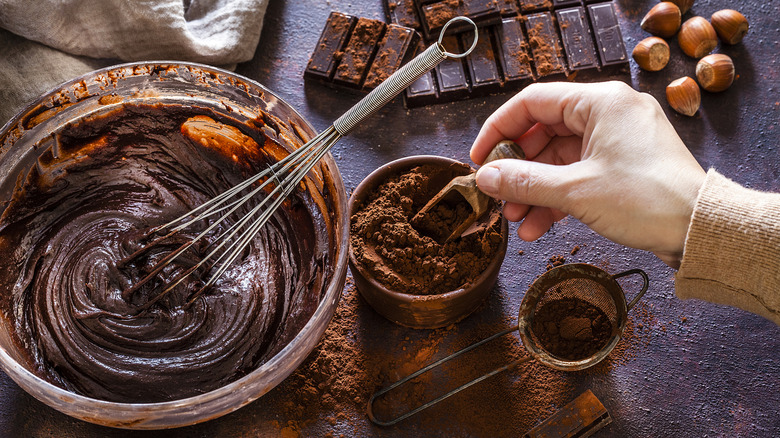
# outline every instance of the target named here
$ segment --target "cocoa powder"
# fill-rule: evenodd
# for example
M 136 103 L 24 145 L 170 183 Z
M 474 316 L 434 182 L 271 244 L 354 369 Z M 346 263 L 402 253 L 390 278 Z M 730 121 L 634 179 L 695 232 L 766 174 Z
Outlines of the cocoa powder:
M 454 177 L 470 172 L 468 166 L 459 164 L 446 167 L 429 165 L 419 166 L 393 176 L 379 186 L 364 203 L 356 208 L 351 220 L 351 248 L 356 262 L 363 271 L 391 290 L 418 295 L 440 294 L 468 286 L 478 278 L 499 250 L 502 240 L 499 204 L 493 200 L 491 210 L 479 221 L 480 231 L 444 244 L 437 243 L 470 213 L 471 208 L 463 199 L 453 204 L 441 201 L 428 217 L 430 223 L 420 223 L 416 229 L 410 221 L 426 203 Z
M 533 327 L 534 333 L 539 340 L 540 346 L 553 355 L 561 359 L 572 361 L 586 359 L 598 353 L 607 343 L 611 337 L 613 328 L 606 314 L 596 306 L 578 298 L 569 297 L 550 301 L 543 304 L 535 311 Z

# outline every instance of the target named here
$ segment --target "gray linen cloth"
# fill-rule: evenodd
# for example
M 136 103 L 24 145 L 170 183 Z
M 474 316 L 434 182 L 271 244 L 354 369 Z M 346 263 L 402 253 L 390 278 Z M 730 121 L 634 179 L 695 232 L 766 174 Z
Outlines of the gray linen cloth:
M 28 103 L 60 83 L 99 68 L 127 61 L 154 60 L 182 60 L 229 67 L 252 58 L 259 41 L 264 14 L 269 0 L 0 0 L 0 107 L 0 127 Z

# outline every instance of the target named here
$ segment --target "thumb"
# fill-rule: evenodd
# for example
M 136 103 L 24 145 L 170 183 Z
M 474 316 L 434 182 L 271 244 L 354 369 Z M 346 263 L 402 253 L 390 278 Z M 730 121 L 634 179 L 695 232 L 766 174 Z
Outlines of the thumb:
M 480 190 L 489 196 L 514 203 L 553 208 L 568 213 L 570 196 L 581 179 L 582 169 L 582 162 L 577 162 L 567 165 L 554 165 L 523 160 L 503 159 L 490 162 L 483 166 L 477 171 L 476 178 L 477 185 Z

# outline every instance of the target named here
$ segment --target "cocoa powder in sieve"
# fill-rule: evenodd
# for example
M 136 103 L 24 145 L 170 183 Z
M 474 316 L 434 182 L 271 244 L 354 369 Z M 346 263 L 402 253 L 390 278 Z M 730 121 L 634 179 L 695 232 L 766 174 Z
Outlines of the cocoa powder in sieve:
M 553 355 L 561 359 L 573 361 L 585 359 L 594 355 L 606 345 L 612 334 L 613 327 L 605 313 L 596 306 L 578 298 L 569 297 L 555 300 L 545 303 L 536 310 L 534 316 L 533 329 L 534 333 L 539 339 L 540 346 Z

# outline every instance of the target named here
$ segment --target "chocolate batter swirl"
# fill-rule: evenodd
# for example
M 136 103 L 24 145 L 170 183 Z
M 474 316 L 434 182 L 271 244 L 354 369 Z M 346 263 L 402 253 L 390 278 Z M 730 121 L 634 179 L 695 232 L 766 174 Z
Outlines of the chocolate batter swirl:
M 149 308 L 141 307 L 158 291 L 158 287 L 201 259 L 213 237 L 165 270 L 156 282 L 126 297 L 121 293 L 142 278 L 154 263 L 182 241 L 156 248 L 130 264 L 117 266 L 117 261 L 134 252 L 144 231 L 179 216 L 266 166 L 270 160 L 260 147 L 274 142 L 263 130 L 220 117 L 204 109 L 173 106 L 125 105 L 121 109 L 68 126 L 55 136 L 56 145 L 44 153 L 33 168 L 18 180 L 18 187 L 0 219 L 0 310 L 15 326 L 15 336 L 38 375 L 56 385 L 90 397 L 117 402 L 158 402 L 194 396 L 218 388 L 247 374 L 283 348 L 314 312 L 324 288 L 329 251 L 327 227 L 315 204 L 305 191 L 298 190 L 254 239 L 249 248 L 210 291 L 187 307 L 187 298 L 210 274 L 205 268 Z M 181 126 L 197 114 L 213 118 L 216 125 L 228 125 L 244 139 L 241 149 L 213 139 L 191 138 Z M 276 128 L 270 119 L 253 124 Z

